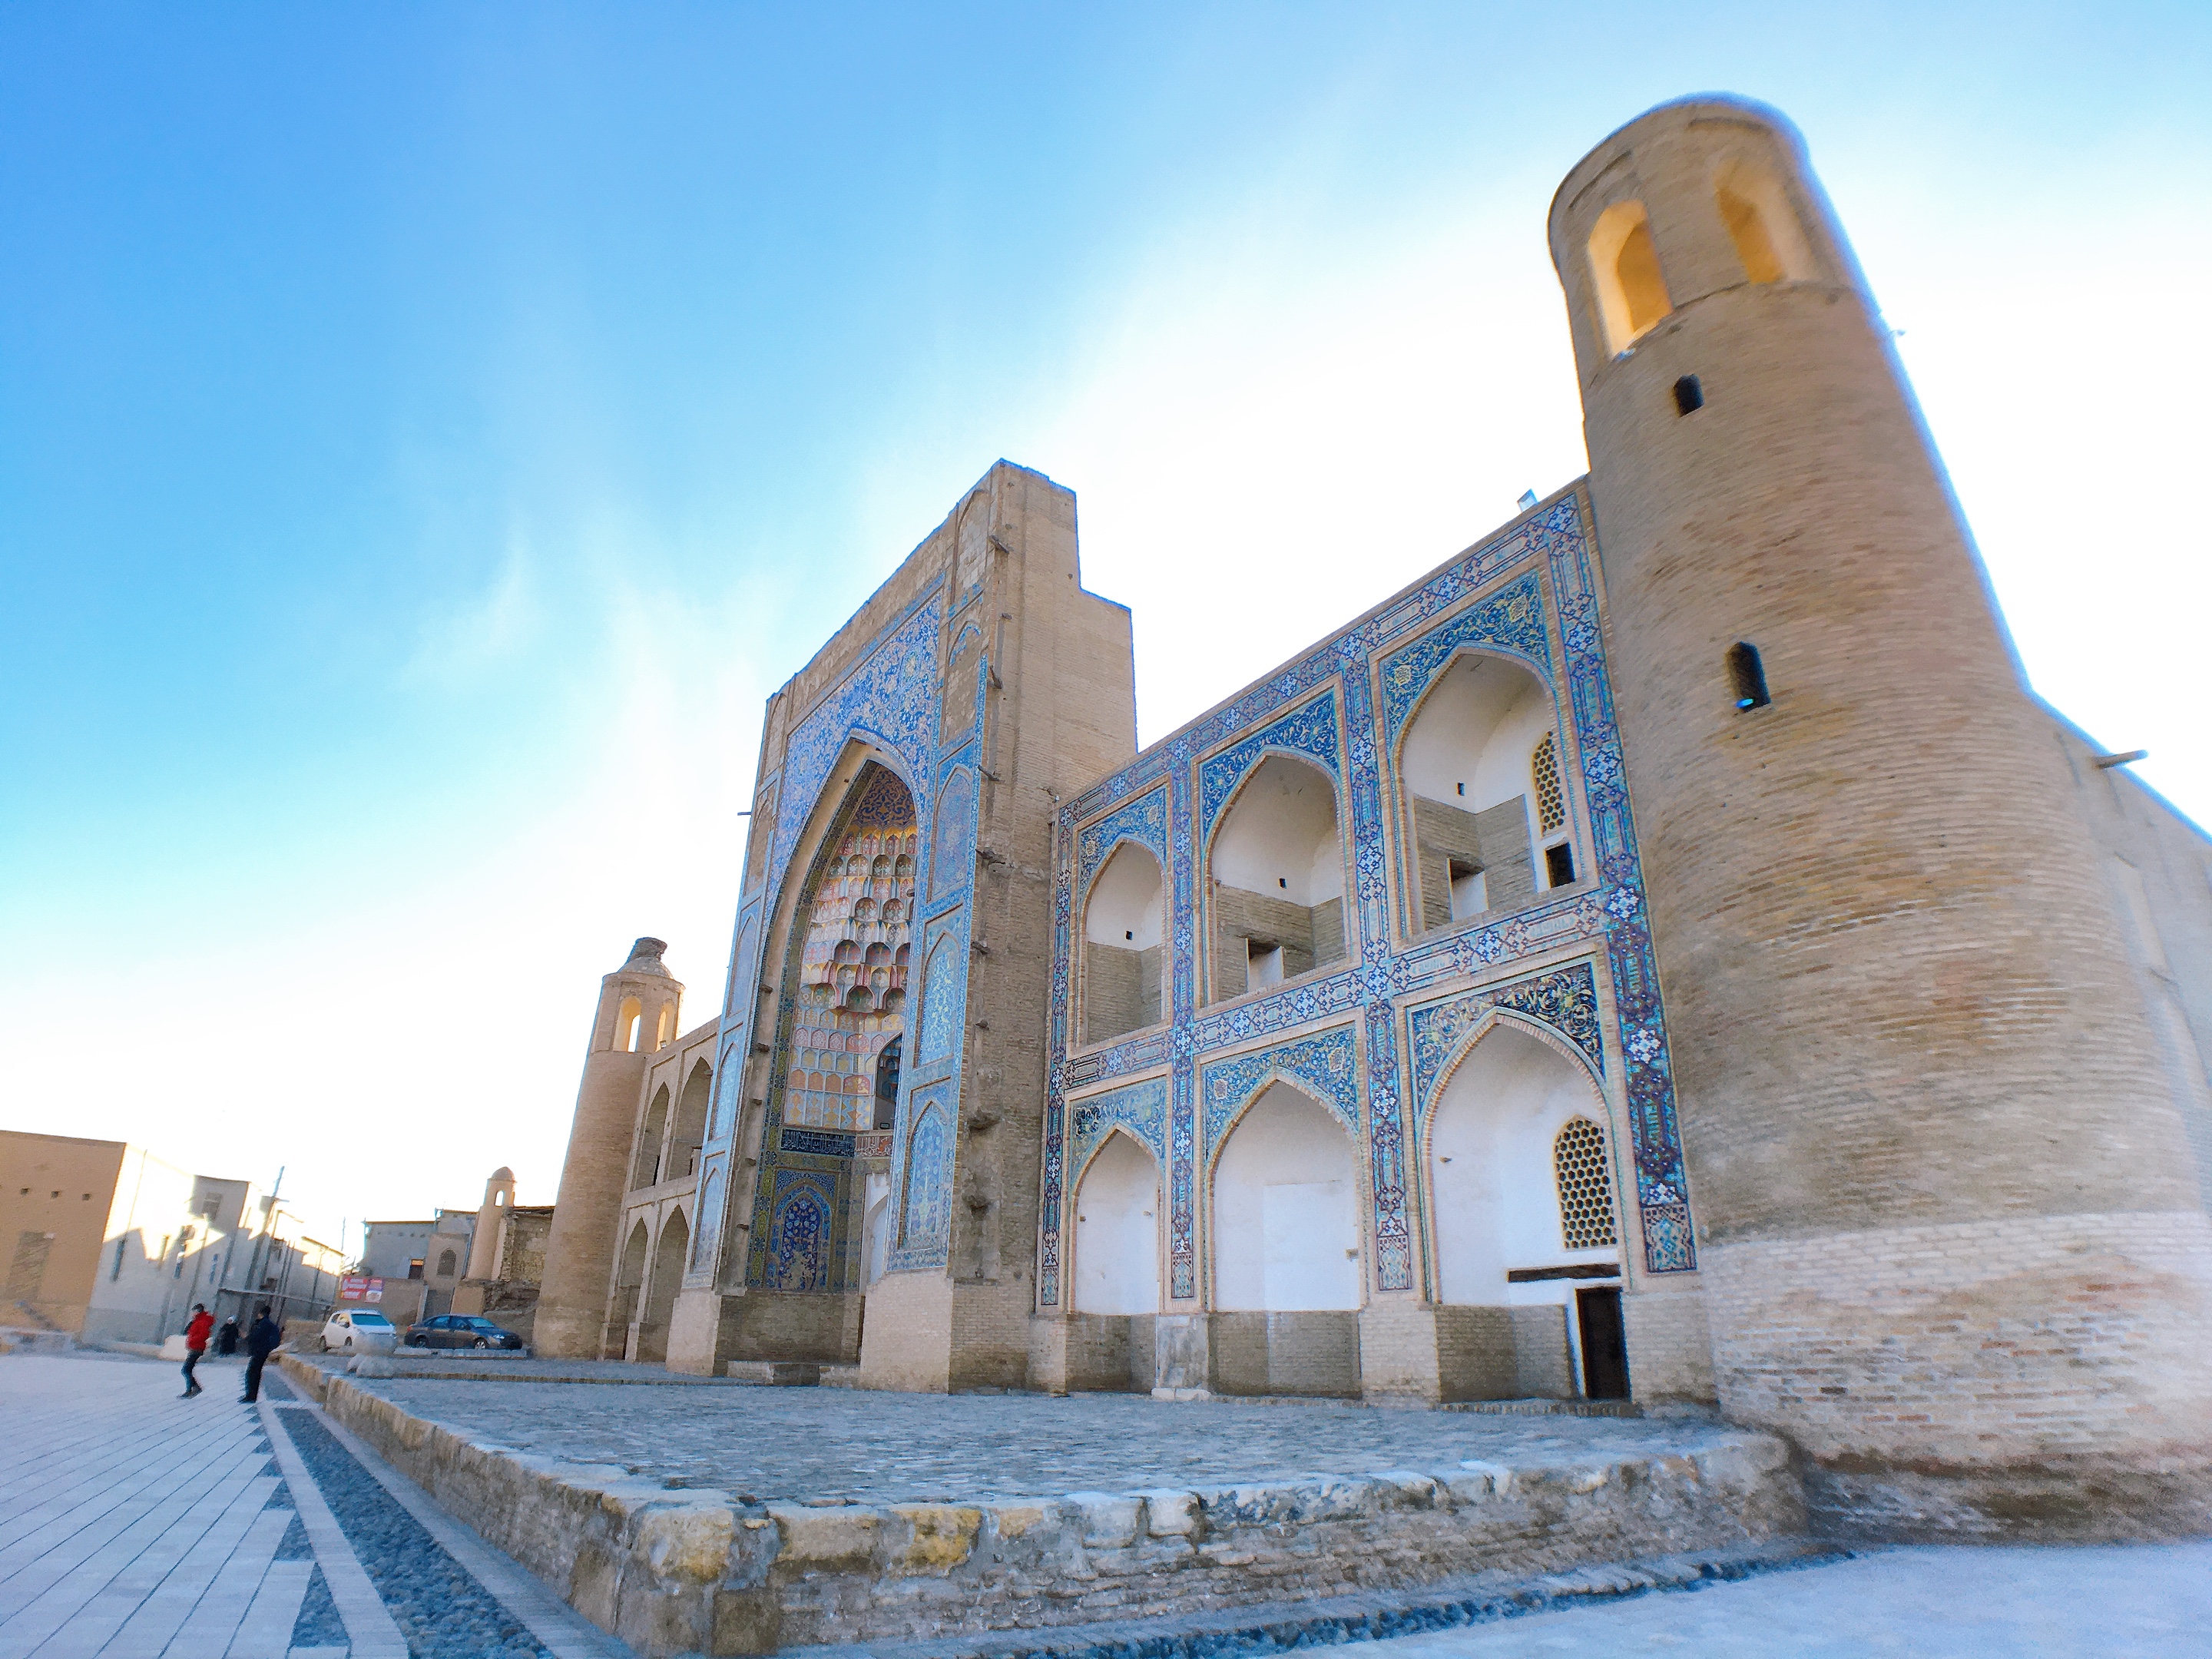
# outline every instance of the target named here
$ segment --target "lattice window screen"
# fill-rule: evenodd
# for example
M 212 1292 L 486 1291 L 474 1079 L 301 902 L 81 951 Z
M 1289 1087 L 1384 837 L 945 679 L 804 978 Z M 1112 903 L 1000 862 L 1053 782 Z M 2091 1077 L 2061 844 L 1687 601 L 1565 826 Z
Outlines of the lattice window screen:
M 1570 1121 L 1554 1139 L 1554 1161 L 1565 1245 L 1571 1249 L 1611 1247 L 1618 1242 L 1604 1133 L 1594 1121 L 1578 1117 Z
M 1537 803 L 1540 833 L 1548 835 L 1565 825 L 1566 811 L 1564 789 L 1554 735 L 1547 732 L 1536 746 L 1532 757 L 1532 778 Z

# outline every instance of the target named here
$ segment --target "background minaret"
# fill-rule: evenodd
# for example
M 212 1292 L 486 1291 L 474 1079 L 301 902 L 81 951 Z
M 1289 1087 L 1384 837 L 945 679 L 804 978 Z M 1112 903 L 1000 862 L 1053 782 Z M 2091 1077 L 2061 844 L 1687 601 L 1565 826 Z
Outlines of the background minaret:
M 502 1165 L 489 1177 L 475 1225 L 466 1277 L 471 1279 L 490 1279 L 498 1277 L 500 1234 L 507 1212 L 514 1201 L 515 1178 L 511 1169 Z
M 660 961 L 666 945 L 658 939 L 640 938 L 623 967 L 604 977 L 550 1229 L 532 1344 L 539 1353 L 556 1358 L 599 1358 L 602 1345 L 616 1224 L 629 1170 L 630 1146 L 643 1081 L 652 1054 L 676 1034 L 682 989 Z
M 1567 297 L 1585 413 L 1620 722 L 1671 1032 L 1720 1399 L 1729 1416 L 1781 1429 L 1812 1455 L 1816 1505 L 1893 1531 L 2019 1528 L 2085 1533 L 2202 1529 L 2212 1425 L 2212 1245 L 2190 1160 L 2052 716 L 2032 699 L 1867 286 L 1787 122 L 1762 106 L 1711 97 L 1661 106 L 1611 136 L 1571 172 L 1552 206 L 1549 242 Z

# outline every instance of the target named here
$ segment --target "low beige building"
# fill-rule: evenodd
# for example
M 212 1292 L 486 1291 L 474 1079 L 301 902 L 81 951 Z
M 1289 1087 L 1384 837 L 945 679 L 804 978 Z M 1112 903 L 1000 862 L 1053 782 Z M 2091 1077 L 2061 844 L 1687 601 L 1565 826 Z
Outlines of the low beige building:
M 0 1247 L 9 1253 L 1 1325 L 64 1331 L 84 1341 L 156 1342 L 183 1328 L 195 1303 L 246 1324 L 258 1302 L 269 1302 L 283 1318 L 311 1317 L 335 1298 L 343 1263 L 338 1249 L 307 1235 L 301 1219 L 249 1182 L 197 1176 L 129 1143 L 17 1132 L 0 1132 Z

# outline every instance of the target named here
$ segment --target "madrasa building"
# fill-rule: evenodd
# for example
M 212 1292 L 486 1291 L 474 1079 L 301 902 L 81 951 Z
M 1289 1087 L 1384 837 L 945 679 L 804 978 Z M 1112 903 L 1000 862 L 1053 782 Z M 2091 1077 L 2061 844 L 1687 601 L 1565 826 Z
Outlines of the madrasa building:
M 732 951 L 712 1018 L 684 1030 L 678 984 L 649 938 L 603 981 L 550 1236 L 536 1332 L 539 1350 L 864 1388 L 1335 1395 L 1405 1403 L 1574 1395 L 1707 1409 L 1789 1436 L 1835 1512 L 1961 1511 L 2063 1530 L 2084 1516 L 2201 1530 L 2211 1459 L 2212 842 L 2029 691 L 1875 301 L 1791 126 L 1762 106 L 1708 97 L 1662 106 L 1609 137 L 1567 175 L 1548 217 L 1583 404 L 1590 471 L 1191 722 L 1138 748 L 1129 612 L 1081 585 L 1073 494 L 1023 466 L 995 465 L 767 706 Z

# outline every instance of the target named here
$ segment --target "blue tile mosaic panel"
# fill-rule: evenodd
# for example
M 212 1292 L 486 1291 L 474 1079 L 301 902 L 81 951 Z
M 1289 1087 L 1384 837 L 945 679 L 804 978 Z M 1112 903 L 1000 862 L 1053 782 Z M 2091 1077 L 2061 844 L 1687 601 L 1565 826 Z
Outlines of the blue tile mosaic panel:
M 1408 1015 L 1413 1062 L 1413 1096 L 1418 1113 L 1426 1116 L 1438 1080 L 1458 1055 L 1466 1038 L 1494 1008 L 1508 1008 L 1544 1023 L 1586 1055 L 1601 1079 L 1605 1073 L 1604 1043 L 1600 1028 L 1594 967 L 1588 962 L 1577 962 L 1540 975 L 1485 988 L 1413 1008 Z
M 1285 1080 L 1331 1109 L 1356 1139 L 1363 1134 L 1355 1028 L 1346 1024 L 1220 1060 L 1202 1063 L 1199 1069 L 1199 1093 L 1204 1105 L 1200 1164 L 1209 1164 L 1231 1124 L 1247 1105 L 1273 1081 Z
M 940 1085 L 915 1097 L 914 1126 L 908 1138 L 902 1176 L 895 1267 L 902 1272 L 919 1265 L 941 1265 L 947 1258 L 950 1243 L 955 1105 L 946 1085 Z
M 1167 1133 L 1170 1083 L 1167 1078 L 1152 1078 L 1077 1101 L 1073 1106 L 1069 1152 L 1070 1164 L 1077 1179 L 1102 1141 L 1116 1129 L 1127 1131 L 1151 1152 L 1156 1161 L 1164 1167 L 1168 1156 Z
M 1333 782 L 1340 782 L 1337 708 L 1334 694 L 1326 694 L 1275 720 L 1219 753 L 1208 757 L 1202 764 L 1199 845 L 1207 844 L 1214 822 L 1246 775 L 1267 753 L 1289 753 L 1319 764 Z

